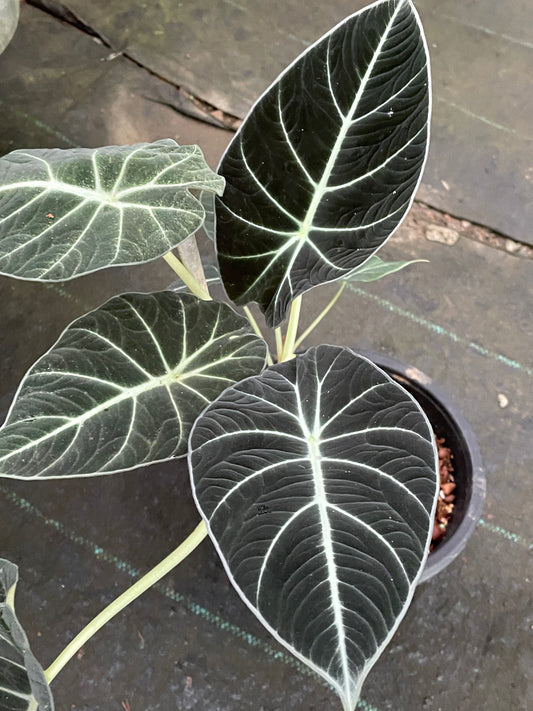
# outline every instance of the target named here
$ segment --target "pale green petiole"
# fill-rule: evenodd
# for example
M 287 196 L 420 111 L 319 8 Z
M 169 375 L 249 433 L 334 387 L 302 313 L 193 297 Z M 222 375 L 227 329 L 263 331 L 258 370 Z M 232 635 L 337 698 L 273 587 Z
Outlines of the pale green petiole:
M 192 234 L 178 244 L 176 248 L 177 256 L 182 263 L 193 277 L 198 283 L 202 289 L 209 293 L 208 285 L 206 280 L 201 257 L 196 240 L 196 236 Z
M 94 618 L 67 646 L 44 672 L 46 680 L 49 684 L 70 660 L 90 638 L 110 620 L 144 592 L 156 583 L 187 557 L 201 542 L 207 535 L 207 527 L 203 520 L 187 538 L 171 553 L 163 560 L 123 593 Z
M 208 292 L 195 278 L 187 268 L 172 252 L 169 252 L 163 256 L 164 259 L 194 295 L 203 300 L 212 300 Z

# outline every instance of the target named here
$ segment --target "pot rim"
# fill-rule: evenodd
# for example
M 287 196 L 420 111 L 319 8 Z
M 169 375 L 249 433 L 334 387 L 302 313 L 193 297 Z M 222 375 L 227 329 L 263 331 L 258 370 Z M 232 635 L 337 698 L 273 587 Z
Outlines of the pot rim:
M 436 385 L 430 377 L 415 367 L 383 354 L 364 349 L 354 348 L 354 352 L 367 358 L 391 375 L 396 375 L 409 382 L 414 390 L 421 391 L 430 402 L 434 402 L 457 436 L 466 464 L 466 477 L 471 479 L 470 495 L 465 508 L 462 519 L 449 537 L 443 539 L 429 556 L 419 581 L 425 582 L 439 573 L 446 567 L 463 551 L 481 516 L 486 492 L 486 481 L 477 439 L 471 427 L 453 401 Z

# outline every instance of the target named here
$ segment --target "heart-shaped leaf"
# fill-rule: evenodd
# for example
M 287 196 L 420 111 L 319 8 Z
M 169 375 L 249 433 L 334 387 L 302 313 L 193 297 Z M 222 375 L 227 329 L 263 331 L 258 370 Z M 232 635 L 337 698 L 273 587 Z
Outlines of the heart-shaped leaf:
M 28 372 L 21 384 L 5 423 L 0 432 L 0 476 L 23 478 L 79 476 L 120 471 L 184 455 L 191 426 L 199 413 L 229 385 L 262 370 L 265 364 L 266 344 L 254 334 L 247 321 L 225 304 L 201 301 L 194 296 L 166 291 L 153 294 L 127 294 L 116 297 L 72 323 L 55 344 Z
M 228 388 L 198 419 L 191 432 L 189 462 L 196 500 L 229 575 L 244 600 L 263 623 L 289 649 L 334 685 L 347 711 L 354 709 L 364 678 L 391 637 L 408 606 L 428 552 L 437 493 L 437 457 L 433 434 L 427 419 L 411 396 L 369 361 L 342 347 L 320 346 Z
M 218 172 L 228 180 L 224 196 L 216 200 L 216 236 L 221 275 L 230 298 L 240 305 L 257 300 L 270 326 L 280 324 L 292 299 L 316 285 L 341 278 L 361 264 L 383 244 L 399 224 L 414 198 L 427 152 L 429 105 L 429 78 L 426 46 L 417 14 L 410 0 L 382 0 L 351 16 L 302 54 L 258 101 L 223 156 Z
M 420 259 L 404 261 L 397 261 L 387 262 L 374 255 L 344 279 L 347 281 L 355 281 L 367 283 L 376 281 L 388 275 L 399 271 L 412 264 L 422 262 L 426 262 L 429 260 Z
M 205 213 L 199 199 L 190 194 L 191 189 L 216 191 L 221 195 L 225 181 L 209 169 L 198 146 L 180 146 L 170 139 L 149 144 L 126 146 L 111 146 L 95 149 L 69 149 L 17 150 L 0 159 L 0 273 L 26 279 L 45 281 L 61 281 L 109 266 L 139 263 L 155 259 L 170 250 L 201 227 Z
M 54 711 L 53 698 L 42 669 L 31 651 L 26 635 L 17 618 L 14 609 L 15 590 L 18 579 L 18 567 L 4 559 L 0 559 L 0 710 L 5 711 Z

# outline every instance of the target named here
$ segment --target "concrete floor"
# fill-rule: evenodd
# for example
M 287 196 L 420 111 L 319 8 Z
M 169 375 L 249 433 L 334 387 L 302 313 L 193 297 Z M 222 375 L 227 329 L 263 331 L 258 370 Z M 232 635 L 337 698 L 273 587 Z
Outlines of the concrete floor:
M 532 519 L 530 502 L 533 371 L 531 310 L 533 275 L 532 251 L 467 222 L 417 203 L 405 225 L 385 248 L 388 258 L 424 258 L 428 260 L 388 279 L 346 291 L 334 316 L 313 333 L 307 344 L 340 343 L 386 352 L 423 369 L 453 398 L 479 437 L 489 488 L 483 517 L 464 553 L 439 577 L 420 587 L 405 621 L 364 685 L 363 711 L 478 711 L 525 711 L 533 707 Z M 18 34 L 0 62 L 1 154 L 18 147 L 89 145 L 133 142 L 170 136 L 182 143 L 200 143 L 213 167 L 232 133 L 184 116 L 168 105 L 205 115 L 206 105 L 191 102 L 160 76 L 194 65 L 201 68 L 174 77 L 176 84 L 202 77 L 201 97 L 239 117 L 245 107 L 232 104 L 237 78 L 225 86 L 216 72 L 228 61 L 237 63 L 244 46 L 251 57 L 240 95 L 251 98 L 274 60 L 283 62 L 291 43 L 280 40 L 275 52 L 259 55 L 244 20 L 260 3 L 231 2 L 209 3 L 210 13 L 227 11 L 216 30 L 236 33 L 239 25 L 243 44 L 218 42 L 208 56 L 199 36 L 184 33 L 169 53 L 148 52 L 151 36 L 162 38 L 151 17 L 157 7 L 125 2 L 67 4 L 109 41 L 111 48 L 36 8 L 24 5 Z M 334 694 L 315 676 L 290 659 L 244 607 L 230 587 L 212 546 L 207 541 L 185 563 L 98 634 L 52 684 L 58 710 L 84 711 L 162 711 L 170 708 L 221 711 L 313 711 L 339 708 Z M 21 566 L 17 608 L 37 656 L 45 667 L 90 618 L 131 582 L 170 551 L 198 522 L 181 462 L 97 479 L 38 483 L 0 481 L 0 553 Z M 41 285 L 0 278 L 0 407 L 4 412 L 24 371 L 52 344 L 67 323 L 118 291 L 159 289 L 173 278 L 168 266 L 161 260 L 142 267 L 110 270 L 60 285 Z M 498 149 L 499 166 L 531 162 L 530 144 L 517 141 L 518 123 L 489 137 L 470 129 L 471 167 L 462 176 L 463 194 L 449 174 L 455 143 L 438 132 L 447 115 L 435 113 L 435 148 L 421 194 L 431 204 L 523 239 L 517 228 L 502 231 L 501 224 L 529 225 L 531 204 L 518 186 L 511 200 L 496 194 L 509 175 L 496 169 L 484 183 L 481 179 L 491 144 Z M 527 48 L 529 3 L 517 2 L 503 16 L 488 2 L 471 2 L 457 10 L 459 23 L 485 27 L 467 30 L 490 44 L 483 51 L 500 57 L 499 81 L 513 65 L 511 48 L 503 52 L 501 34 L 514 38 L 513 51 Z M 312 37 L 358 4 L 338 1 L 318 16 L 318 3 L 310 2 L 298 38 Z M 203 2 L 182 2 L 172 6 L 181 23 L 212 23 Z M 426 1 L 420 4 L 433 33 L 449 38 L 439 50 L 443 67 L 447 42 L 460 41 Z M 304 324 L 328 301 L 329 288 L 313 291 L 304 302 Z M 273 2 L 262 21 L 274 22 L 299 5 Z M 514 121 L 521 121 L 531 95 L 516 90 Z M 156 71 L 154 75 L 121 55 L 113 57 L 112 47 L 122 49 Z M 164 3 L 157 4 L 164 33 L 175 29 Z M 495 92 L 493 119 L 510 107 L 506 97 Z M 482 87 L 490 86 L 495 74 L 486 66 L 479 76 Z M 232 122 L 230 117 L 208 110 L 208 120 Z M 475 200 L 456 211 L 453 201 L 459 196 Z M 489 22 L 479 14 L 483 5 L 494 9 Z M 130 36 L 141 23 L 146 29 L 135 43 Z M 453 78 L 457 86 L 467 78 L 461 71 Z M 439 13 L 449 14 L 448 2 L 440 2 Z
M 27 49 L 19 59 L 18 81 L 29 90 L 47 96 L 43 105 L 33 102 L 25 111 L 75 140 L 81 134 L 86 145 L 100 145 L 106 131 L 122 143 L 127 139 L 122 126 L 127 95 L 135 94 L 135 111 L 126 122 L 138 127 L 137 114 L 145 115 L 154 100 L 183 107 L 184 102 L 168 82 L 179 85 L 226 113 L 242 118 L 256 98 L 301 51 L 346 16 L 368 4 L 367 0 L 268 0 L 161 0 L 149 4 L 143 0 L 66 0 L 62 4 L 48 0 L 31 0 L 32 4 L 66 8 L 106 44 L 99 46 L 70 38 L 56 26 L 54 47 Z M 512 4 L 488 0 L 416 0 L 425 28 L 431 57 L 434 89 L 431 153 L 419 197 L 433 206 L 489 227 L 523 242 L 533 245 L 533 133 L 531 125 L 533 98 L 529 83 L 533 67 L 533 6 L 529 0 L 513 0 Z M 165 81 L 135 77 L 123 78 L 123 66 L 134 60 Z M 94 101 L 106 111 L 92 110 L 94 124 L 75 126 Z M 67 82 L 62 81 L 65 55 L 71 56 Z

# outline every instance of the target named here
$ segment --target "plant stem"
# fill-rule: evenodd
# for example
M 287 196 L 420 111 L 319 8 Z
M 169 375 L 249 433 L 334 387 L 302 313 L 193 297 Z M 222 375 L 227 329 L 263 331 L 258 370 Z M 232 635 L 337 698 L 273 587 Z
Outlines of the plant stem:
M 169 555 L 111 603 L 90 622 L 66 647 L 44 673 L 47 683 L 51 682 L 68 662 L 93 635 L 119 612 L 157 582 L 174 568 L 192 552 L 207 535 L 207 527 L 203 520 L 187 538 Z
M 302 296 L 300 295 L 295 298 L 292 303 L 291 306 L 284 347 L 282 353 L 281 361 L 290 360 L 294 355 L 295 344 L 302 301 Z
M 265 340 L 260 328 L 251 311 L 248 306 L 244 306 L 243 309 L 253 329 L 257 336 L 264 340 Z M 273 361 L 270 353 L 267 348 L 267 357 L 266 355 L 268 365 L 273 365 Z
M 309 327 L 299 336 L 294 345 L 295 349 L 301 344 L 314 329 L 333 307 L 339 298 L 346 286 L 347 282 L 344 280 L 333 298 L 319 315 L 315 319 Z
M 282 332 L 280 327 L 275 329 L 276 348 L 277 352 L 277 359 L 279 363 L 282 357 L 283 347 L 283 339 Z
M 172 252 L 169 252 L 163 256 L 165 260 L 194 295 L 203 300 L 212 300 L 209 294 L 206 290 L 195 278 L 185 266 Z

